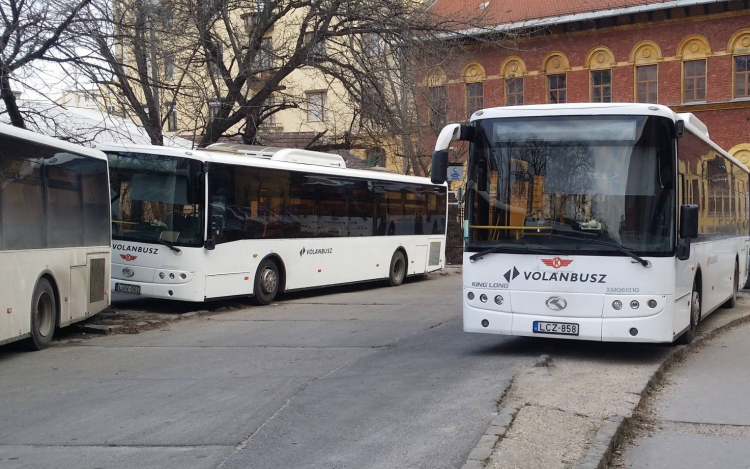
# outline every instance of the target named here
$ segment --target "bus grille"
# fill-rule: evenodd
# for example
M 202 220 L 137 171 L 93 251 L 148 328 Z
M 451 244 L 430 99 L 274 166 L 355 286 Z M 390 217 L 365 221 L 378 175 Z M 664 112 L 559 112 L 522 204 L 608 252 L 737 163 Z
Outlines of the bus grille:
M 105 280 L 105 258 L 99 258 L 97 259 L 91 259 L 90 273 L 89 277 L 90 287 L 90 296 L 89 303 L 95 303 L 104 300 Z

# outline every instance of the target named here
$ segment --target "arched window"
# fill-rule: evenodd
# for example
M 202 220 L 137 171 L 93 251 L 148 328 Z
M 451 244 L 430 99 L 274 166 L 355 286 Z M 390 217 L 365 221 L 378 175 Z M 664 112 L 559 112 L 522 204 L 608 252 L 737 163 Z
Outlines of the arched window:
M 635 80 L 635 88 L 634 92 L 635 102 L 642 103 L 658 103 L 658 63 L 662 61 L 662 56 L 661 51 L 657 44 L 651 41 L 642 41 L 634 47 L 630 57 L 630 63 L 634 64 Z
M 462 74 L 462 80 L 465 84 L 467 120 L 475 112 L 484 107 L 483 97 L 484 93 L 483 84 L 486 79 L 486 75 L 483 67 L 479 64 L 475 62 L 471 62 L 464 67 Z
M 505 106 L 524 105 L 524 77 L 526 74 L 526 66 L 522 59 L 518 57 L 513 56 L 505 59 L 501 68 L 502 74 L 505 84 Z
M 707 77 L 707 66 L 706 59 L 711 53 L 710 45 L 704 36 L 692 35 L 683 40 L 678 49 L 678 54 L 682 60 L 682 99 L 684 103 L 695 102 L 702 102 L 706 100 Z
M 560 52 L 552 52 L 545 57 L 542 64 L 542 69 L 547 77 L 547 103 L 567 103 L 567 78 L 566 74 L 569 69 L 569 62 L 566 56 Z
M 428 119 L 430 127 L 437 135 L 446 123 L 447 103 L 446 86 L 447 78 L 445 72 L 437 66 L 436 68 L 430 69 L 425 77 L 424 81 L 427 91 L 425 98 L 428 110 Z
M 612 51 L 605 47 L 601 46 L 590 51 L 587 57 L 587 66 L 590 71 L 590 102 L 608 103 L 612 102 L 612 67 L 616 64 Z
M 730 40 L 728 48 L 728 52 L 732 54 L 733 58 L 733 99 L 743 99 L 750 98 L 750 29 L 744 29 L 734 34 Z

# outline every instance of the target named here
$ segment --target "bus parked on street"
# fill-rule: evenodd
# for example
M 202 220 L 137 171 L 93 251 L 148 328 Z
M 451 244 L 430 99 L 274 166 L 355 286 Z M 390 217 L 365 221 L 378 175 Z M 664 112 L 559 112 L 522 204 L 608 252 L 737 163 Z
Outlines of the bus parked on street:
M 706 126 L 691 114 L 676 114 L 667 107 L 644 104 L 567 104 L 494 108 L 475 112 L 470 125 L 448 124 L 440 134 L 433 157 L 432 182 L 439 183 L 445 179 L 448 146 L 452 140 L 469 140 L 464 229 L 463 305 L 464 330 L 470 332 L 607 341 L 655 342 L 692 341 L 698 323 L 720 306 L 734 307 L 738 290 L 747 279 L 749 236 L 748 169 L 710 140 Z
M 48 346 L 56 329 L 87 318 L 99 312 L 109 304 L 110 238 L 110 220 L 108 172 L 106 155 L 100 152 L 13 127 L 0 124 L 0 266 L 0 300 L 3 304 L 0 319 L 0 344 L 25 339 L 30 349 L 39 350 Z
M 302 150 L 219 144 L 200 151 L 148 146 L 98 146 L 109 156 L 112 199 L 112 291 L 162 298 L 195 301 L 249 295 L 256 304 L 268 304 L 281 292 L 386 278 L 395 287 L 409 275 L 419 275 L 442 268 L 444 263 L 447 201 L 447 185 L 434 185 L 428 179 L 371 171 L 347 169 L 341 156 Z

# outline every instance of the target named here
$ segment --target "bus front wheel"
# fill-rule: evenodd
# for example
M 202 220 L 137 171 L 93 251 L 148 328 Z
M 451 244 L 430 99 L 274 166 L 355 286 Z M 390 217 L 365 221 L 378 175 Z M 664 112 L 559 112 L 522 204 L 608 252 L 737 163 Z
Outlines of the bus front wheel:
M 678 344 L 690 344 L 693 340 L 695 336 L 697 326 L 701 318 L 701 298 L 696 283 L 694 282 L 691 296 L 690 315 L 690 325 L 687 331 L 686 330 L 678 340 Z
M 31 335 L 26 342 L 27 348 L 33 351 L 45 349 L 51 341 L 55 330 L 57 309 L 54 291 L 53 287 L 47 279 L 41 278 L 37 284 L 33 294 L 31 308 Z
M 402 251 L 398 250 L 393 254 L 390 266 L 389 277 L 389 282 L 391 286 L 397 286 L 401 285 L 406 275 L 406 259 Z
M 250 299 L 254 304 L 259 306 L 268 304 L 272 302 L 278 292 L 280 280 L 278 265 L 272 260 L 266 258 L 259 266 L 256 274 L 254 288 L 254 296 Z

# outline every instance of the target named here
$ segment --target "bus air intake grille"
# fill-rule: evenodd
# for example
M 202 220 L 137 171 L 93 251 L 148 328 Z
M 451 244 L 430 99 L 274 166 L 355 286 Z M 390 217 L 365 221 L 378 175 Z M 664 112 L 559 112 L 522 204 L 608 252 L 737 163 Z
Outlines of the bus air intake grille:
M 89 303 L 95 303 L 104 300 L 105 286 L 105 258 L 91 259 L 89 280 L 90 278 L 90 294 Z

